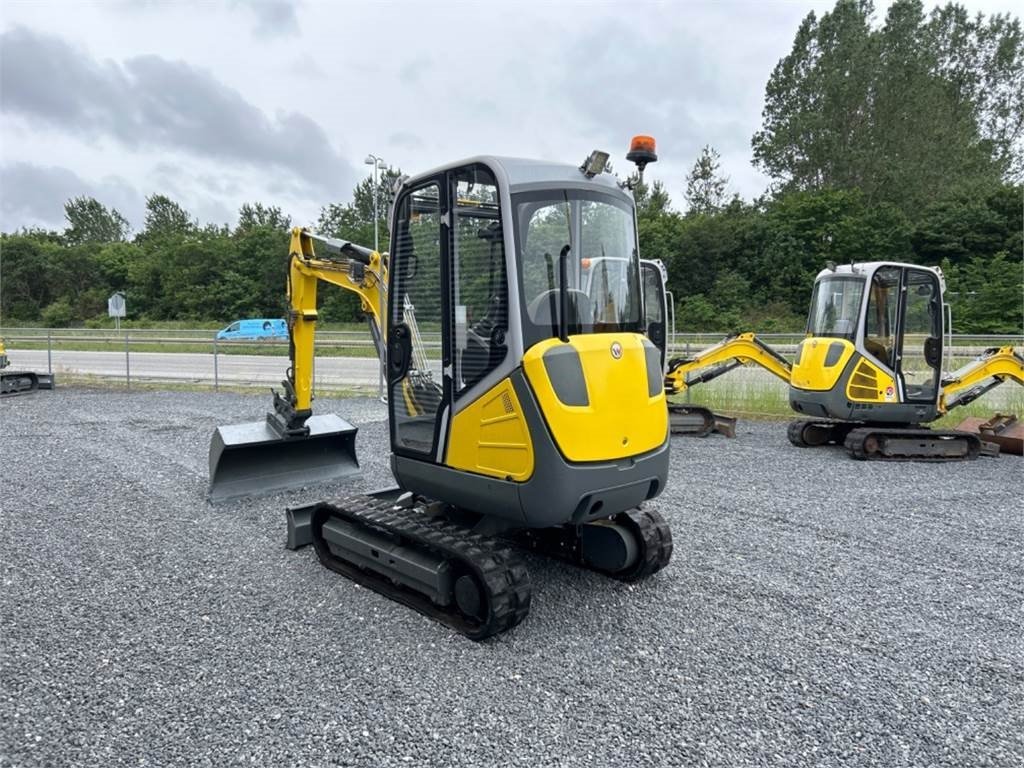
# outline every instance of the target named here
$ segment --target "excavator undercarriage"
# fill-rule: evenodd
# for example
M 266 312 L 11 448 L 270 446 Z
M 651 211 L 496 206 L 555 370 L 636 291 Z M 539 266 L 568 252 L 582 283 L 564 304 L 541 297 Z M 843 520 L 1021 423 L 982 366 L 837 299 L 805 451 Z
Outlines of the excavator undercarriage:
M 921 426 L 913 427 L 896 427 L 884 424 L 872 425 L 850 422 L 795 420 L 788 425 L 787 434 L 789 441 L 796 447 L 814 447 L 826 445 L 842 445 L 852 458 L 864 460 L 898 460 L 939 461 L 973 459 L 981 455 L 991 456 L 998 455 L 998 446 L 984 441 L 976 435 L 956 430 L 936 430 Z
M 480 516 L 445 503 L 427 500 L 396 488 L 288 509 L 288 548 L 295 550 L 312 544 L 320 562 L 328 568 L 405 605 L 477 641 L 512 628 L 528 614 L 531 597 L 529 574 L 517 551 L 521 549 L 571 563 L 626 582 L 637 582 L 664 568 L 672 558 L 672 537 L 666 521 L 654 510 L 635 508 L 595 522 L 536 529 L 511 529 L 492 535 L 483 534 Z

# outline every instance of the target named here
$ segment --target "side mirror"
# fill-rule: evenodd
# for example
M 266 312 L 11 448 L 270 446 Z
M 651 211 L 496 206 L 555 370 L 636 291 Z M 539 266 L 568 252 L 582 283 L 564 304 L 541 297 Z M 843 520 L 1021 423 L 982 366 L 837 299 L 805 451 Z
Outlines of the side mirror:
M 925 341 L 924 350 L 924 355 L 927 365 L 933 369 L 938 368 L 941 362 L 941 356 L 942 348 L 941 339 L 936 337 L 930 337 Z
M 658 322 L 653 322 L 648 325 L 647 332 L 647 336 L 653 344 L 661 350 L 664 350 L 665 346 L 665 330 L 664 323 Z

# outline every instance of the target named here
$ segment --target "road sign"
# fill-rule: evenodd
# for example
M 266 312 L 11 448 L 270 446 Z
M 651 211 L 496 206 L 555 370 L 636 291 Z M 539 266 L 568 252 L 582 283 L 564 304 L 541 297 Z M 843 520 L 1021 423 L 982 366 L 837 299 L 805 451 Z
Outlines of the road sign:
M 120 292 L 116 292 L 108 298 L 108 317 L 121 318 L 126 317 L 126 303 L 124 294 Z

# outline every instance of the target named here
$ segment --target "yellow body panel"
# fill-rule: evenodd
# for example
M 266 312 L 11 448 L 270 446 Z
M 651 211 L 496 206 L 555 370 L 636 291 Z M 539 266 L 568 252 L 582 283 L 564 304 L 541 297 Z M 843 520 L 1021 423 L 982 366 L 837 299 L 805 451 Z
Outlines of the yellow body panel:
M 847 399 L 853 402 L 886 403 L 894 403 L 899 401 L 898 394 L 894 379 L 881 368 L 875 365 L 865 357 L 860 356 L 847 384 L 846 393 Z
M 668 416 L 664 391 L 660 381 L 655 396 L 649 396 L 644 342 L 642 335 L 630 333 L 570 335 L 569 343 L 579 355 L 588 397 L 588 406 L 566 406 L 558 398 L 548 376 L 542 357 L 547 350 L 565 343 L 556 338 L 548 339 L 533 346 L 524 355 L 523 368 L 554 439 L 565 459 L 576 462 L 606 461 L 629 457 L 655 449 L 665 441 L 668 431 Z M 617 343 L 621 348 L 620 358 L 613 357 L 612 348 Z
M 510 380 L 505 379 L 455 416 L 452 421 L 446 461 L 448 466 L 474 473 L 523 482 L 533 474 L 534 460 L 532 444 L 522 409 Z
M 829 391 L 835 387 L 845 367 L 855 350 L 852 343 L 844 339 L 814 337 L 803 340 L 796 361 L 792 368 L 790 382 L 792 386 L 799 389 L 815 391 Z M 837 362 L 829 367 L 825 365 L 829 350 L 835 342 L 843 345 L 843 350 Z

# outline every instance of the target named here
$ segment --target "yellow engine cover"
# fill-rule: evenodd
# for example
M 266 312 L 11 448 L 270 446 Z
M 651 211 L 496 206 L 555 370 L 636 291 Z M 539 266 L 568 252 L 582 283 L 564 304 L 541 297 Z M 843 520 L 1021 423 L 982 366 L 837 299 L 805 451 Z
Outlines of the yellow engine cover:
M 797 357 L 790 374 L 790 385 L 799 389 L 817 391 L 829 391 L 835 387 L 847 363 L 856 350 L 851 342 L 844 339 L 814 337 L 806 339 L 801 343 Z M 842 350 L 837 358 L 833 352 L 830 360 L 829 351 L 841 344 Z
M 453 417 L 446 458 L 446 465 L 469 472 L 523 482 L 533 474 L 534 456 L 529 432 L 521 407 L 510 380 L 506 378 Z
M 632 333 L 570 335 L 568 345 L 556 338 L 544 340 L 530 348 L 524 356 L 523 368 L 556 444 L 567 461 L 588 462 L 615 460 L 648 452 L 663 444 L 668 434 L 668 414 L 660 368 L 654 396 L 650 395 L 644 336 Z M 586 391 L 587 405 L 567 405 L 560 400 L 550 379 L 544 361 L 544 353 L 553 348 L 571 346 L 579 357 Z

